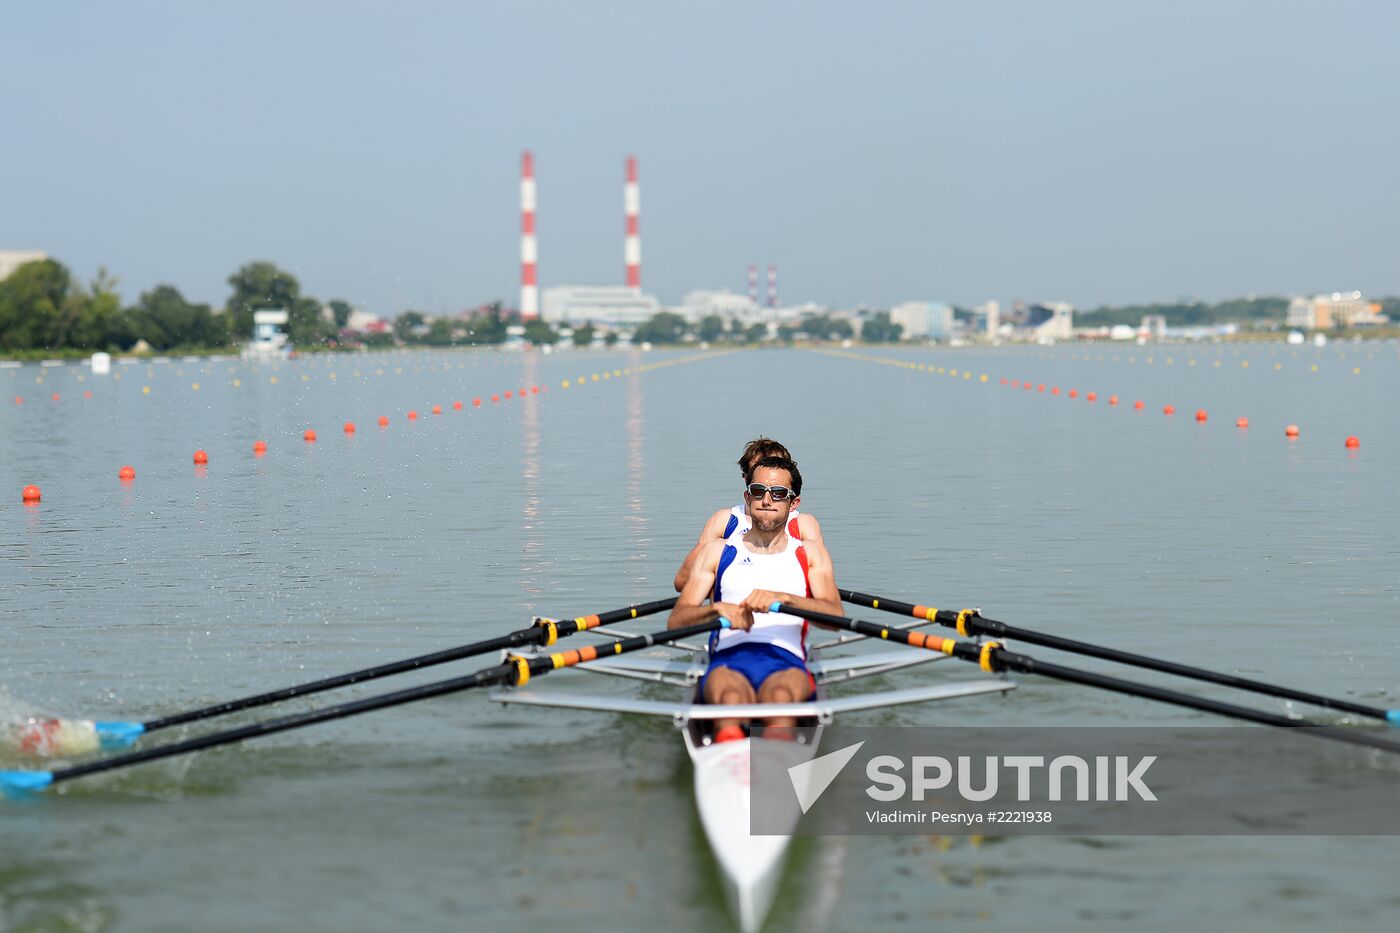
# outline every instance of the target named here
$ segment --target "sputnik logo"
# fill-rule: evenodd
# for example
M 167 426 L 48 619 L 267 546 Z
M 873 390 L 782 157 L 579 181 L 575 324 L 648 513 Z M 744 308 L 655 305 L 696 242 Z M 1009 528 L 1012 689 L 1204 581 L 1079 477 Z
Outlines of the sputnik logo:
M 862 741 L 788 768 L 788 774 L 803 813 L 807 813 L 865 743 Z

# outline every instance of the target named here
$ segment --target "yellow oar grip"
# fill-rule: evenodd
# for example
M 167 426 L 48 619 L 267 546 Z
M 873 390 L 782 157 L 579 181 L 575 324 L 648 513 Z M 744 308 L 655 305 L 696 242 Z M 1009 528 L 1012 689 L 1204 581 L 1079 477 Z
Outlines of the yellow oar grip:
M 579 617 L 574 620 L 577 626 L 579 631 L 585 631 L 589 629 L 594 628 L 601 624 L 597 614 L 584 617 Z
M 514 665 L 515 669 L 515 677 L 513 685 L 517 687 L 524 686 L 531 677 L 528 659 L 520 656 L 511 655 L 507 659 L 507 663 Z
M 976 610 L 970 609 L 964 609 L 958 612 L 956 623 L 956 629 L 959 635 L 963 637 L 971 637 L 971 633 L 967 629 L 966 625 L 968 618 L 976 614 Z
M 939 611 L 937 608 L 915 605 L 912 615 L 917 618 L 921 617 L 930 622 L 936 622 L 936 616 Z
M 992 663 L 992 652 L 1001 648 L 1001 643 L 994 641 L 989 641 L 982 644 L 979 659 L 979 665 L 984 672 L 991 673 L 997 672 Z

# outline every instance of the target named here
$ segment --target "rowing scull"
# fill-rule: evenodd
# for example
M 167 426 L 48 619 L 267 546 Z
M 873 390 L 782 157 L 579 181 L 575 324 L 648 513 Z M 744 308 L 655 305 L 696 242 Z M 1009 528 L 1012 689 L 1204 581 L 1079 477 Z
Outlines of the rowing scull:
M 495 691 L 490 699 L 504 703 L 666 717 L 679 729 L 693 768 L 695 802 L 707 842 L 717 863 L 729 905 L 742 930 L 753 933 L 762 927 L 778 892 L 786 856 L 800 817 L 796 810 L 786 833 L 756 835 L 751 832 L 751 767 L 755 755 L 769 756 L 787 769 L 815 757 L 823 729 L 839 713 L 948 699 L 1009 690 L 1015 685 L 1004 679 L 988 678 L 831 698 L 825 694 L 828 686 L 944 659 L 943 655 L 907 651 L 808 661 L 818 688 L 815 700 L 803 703 L 716 706 L 695 702 L 696 683 L 707 667 L 708 655 L 703 647 L 689 646 L 690 658 L 607 658 L 576 668 L 581 671 L 650 681 L 679 690 L 679 699 L 667 701 L 511 687 Z M 798 741 L 781 741 L 756 737 L 721 743 L 711 742 L 711 722 L 721 718 L 759 719 L 779 716 L 799 719 Z

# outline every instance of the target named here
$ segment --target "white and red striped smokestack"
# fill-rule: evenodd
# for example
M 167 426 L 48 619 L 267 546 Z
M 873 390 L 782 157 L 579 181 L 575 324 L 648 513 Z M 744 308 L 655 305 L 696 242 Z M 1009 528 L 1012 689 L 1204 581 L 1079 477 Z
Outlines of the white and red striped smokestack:
M 537 269 L 537 250 L 535 225 L 536 193 L 532 152 L 526 151 L 522 154 L 520 191 L 521 209 L 521 275 L 520 312 L 523 319 L 531 319 L 539 316 Z
M 778 276 L 776 264 L 767 266 L 767 299 L 769 308 L 776 308 L 778 304 Z
M 758 304 L 759 294 L 759 281 L 758 266 L 750 263 L 747 274 L 748 294 L 749 299 L 756 305 Z
M 639 290 L 641 286 L 640 262 L 641 256 L 639 230 L 639 215 L 640 201 L 638 180 L 637 161 L 636 156 L 628 156 L 626 160 L 626 180 L 624 192 L 624 206 L 626 219 L 624 253 L 626 272 L 626 286 Z

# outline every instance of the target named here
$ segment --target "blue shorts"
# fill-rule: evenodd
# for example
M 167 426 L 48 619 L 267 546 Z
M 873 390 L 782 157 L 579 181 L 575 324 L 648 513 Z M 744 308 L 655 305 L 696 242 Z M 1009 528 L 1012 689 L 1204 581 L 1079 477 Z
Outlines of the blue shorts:
M 728 668 L 744 676 L 756 691 L 768 677 L 775 673 L 791 668 L 799 669 L 811 676 L 802 660 L 786 649 L 764 642 L 747 642 L 715 653 L 705 674 L 699 681 L 699 694 L 703 699 L 706 681 L 710 672 L 718 668 Z

